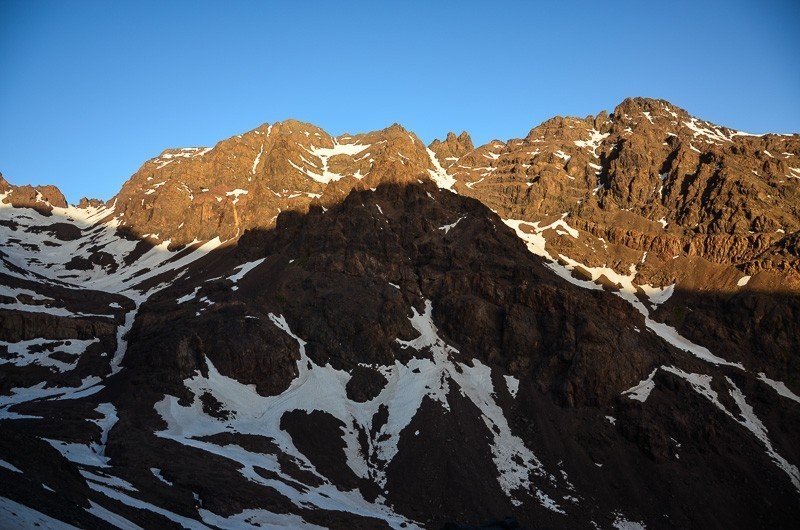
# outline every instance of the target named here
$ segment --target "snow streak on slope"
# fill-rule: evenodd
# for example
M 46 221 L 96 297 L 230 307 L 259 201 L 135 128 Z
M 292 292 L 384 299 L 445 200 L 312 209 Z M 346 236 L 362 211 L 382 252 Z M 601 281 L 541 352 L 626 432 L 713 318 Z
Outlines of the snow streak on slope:
M 780 381 L 776 381 L 769 378 L 762 372 L 758 374 L 758 378 L 765 383 L 771 387 L 781 396 L 785 398 L 793 401 L 800 404 L 800 397 L 793 393 L 784 383 Z
M 74 526 L 64 523 L 33 509 L 3 497 L 0 497 L 0 521 L 4 530 L 29 530 L 33 528 L 41 528 L 51 530 L 78 530 Z
M 744 427 L 754 435 L 765 448 L 767 454 L 789 477 L 796 490 L 800 493 L 800 472 L 796 466 L 790 463 L 775 450 L 769 438 L 767 430 L 763 423 L 757 417 L 741 391 L 729 377 L 724 378 L 729 387 L 729 393 L 739 408 L 738 416 L 726 408 L 719 399 L 719 395 L 712 387 L 713 376 L 705 374 L 690 373 L 672 366 L 662 366 L 652 371 L 648 377 L 635 386 L 622 393 L 630 398 L 645 403 L 655 386 L 653 379 L 659 369 L 673 374 L 687 381 L 696 392 L 706 398 L 718 409 Z
M 431 177 L 437 185 L 438 187 L 452 191 L 456 181 L 456 179 L 450 175 L 441 165 L 436 155 L 431 149 L 427 148 L 427 152 L 434 169 L 428 171 Z

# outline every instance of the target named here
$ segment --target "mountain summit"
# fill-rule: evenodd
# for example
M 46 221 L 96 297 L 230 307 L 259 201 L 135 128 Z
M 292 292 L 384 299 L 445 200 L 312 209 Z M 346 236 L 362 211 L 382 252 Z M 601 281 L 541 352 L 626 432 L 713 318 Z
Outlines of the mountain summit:
M 800 515 L 800 430 L 800 258 L 800 135 L 753 136 L 700 120 L 665 101 L 635 98 L 597 116 L 552 118 L 521 138 L 475 146 L 466 131 L 426 145 L 398 124 L 372 133 L 334 137 L 312 125 L 294 121 L 267 124 L 209 147 L 169 149 L 144 164 L 107 204 L 88 200 L 71 207 L 53 187 L 12 186 L 0 179 L 0 520 L 12 527 L 147 528 L 437 528 L 495 521 L 531 528 L 790 528 Z

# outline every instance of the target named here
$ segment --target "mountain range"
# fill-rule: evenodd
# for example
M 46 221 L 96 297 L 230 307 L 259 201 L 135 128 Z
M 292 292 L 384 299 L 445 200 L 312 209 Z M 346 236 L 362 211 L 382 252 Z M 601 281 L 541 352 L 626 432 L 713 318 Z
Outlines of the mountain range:
M 312 125 L 291 120 L 265 125 L 209 147 L 171 148 L 143 164 L 110 201 L 84 199 L 71 206 L 54 186 L 12 186 L 0 176 L 0 526 L 62 528 L 473 528 L 487 521 L 526 528 L 793 528 L 800 510 L 800 135 L 750 135 L 704 121 L 663 100 L 634 98 L 594 117 L 555 117 L 533 128 L 526 137 L 476 146 L 466 132 L 426 144 L 397 123 L 381 131 L 335 137 Z

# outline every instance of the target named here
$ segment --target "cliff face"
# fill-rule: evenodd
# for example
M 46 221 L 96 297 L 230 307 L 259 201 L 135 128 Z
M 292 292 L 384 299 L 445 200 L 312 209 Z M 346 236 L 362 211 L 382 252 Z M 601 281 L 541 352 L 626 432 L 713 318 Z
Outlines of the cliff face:
M 112 201 L 123 225 L 140 234 L 157 234 L 159 240 L 169 240 L 176 246 L 196 240 L 207 240 L 219 236 L 224 240 L 238 237 L 248 228 L 272 228 L 280 211 L 306 212 L 312 202 L 329 205 L 342 199 L 350 189 L 368 189 L 382 182 L 406 182 L 428 172 L 433 166 L 424 145 L 416 136 L 397 125 L 373 133 L 335 138 L 315 126 L 294 121 L 266 125 L 221 142 L 212 148 L 193 148 L 170 150 L 147 162 L 125 185 Z
M 449 169 L 459 193 L 475 197 L 507 217 L 537 222 L 551 215 L 565 216 L 566 222 L 603 240 L 660 260 L 658 267 L 675 256 L 699 256 L 715 264 L 734 265 L 749 276 L 762 271 L 779 273 L 785 278 L 771 281 L 796 289 L 800 280 L 800 268 L 794 243 L 800 220 L 800 158 L 800 137 L 796 135 L 753 136 L 705 122 L 664 101 L 638 98 L 626 100 L 611 113 L 583 119 L 555 118 L 535 128 L 523 139 L 489 143 L 459 158 Z M 582 262 L 613 263 L 619 259 L 613 253 L 595 251 L 575 258 Z
M 290 121 L 266 125 L 208 148 L 172 149 L 145 163 L 108 204 L 87 200 L 69 207 L 56 189 L 0 184 L 0 510 L 13 520 L 90 527 L 214 527 L 439 528 L 447 522 L 477 523 L 511 514 L 528 527 L 791 527 L 800 515 L 797 434 L 800 430 L 800 273 L 798 255 L 800 136 L 749 136 L 699 120 L 664 101 L 633 99 L 593 118 L 552 118 L 521 138 L 474 147 L 466 132 L 426 146 L 398 124 L 378 132 L 334 137 L 311 125 Z

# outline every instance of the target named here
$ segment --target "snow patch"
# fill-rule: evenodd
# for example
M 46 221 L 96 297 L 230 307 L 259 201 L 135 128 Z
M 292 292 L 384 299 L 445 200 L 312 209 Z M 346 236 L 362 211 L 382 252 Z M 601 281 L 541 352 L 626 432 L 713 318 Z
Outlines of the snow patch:
M 444 225 L 440 227 L 439 226 L 439 230 L 443 230 L 446 234 L 453 228 L 463 219 L 467 216 L 462 216 L 454 222 L 452 224 Z
M 226 196 L 232 196 L 234 197 L 233 204 L 236 204 L 239 200 L 239 196 L 248 194 L 249 192 L 248 190 L 240 189 L 234 189 L 234 190 L 226 192 Z
M 151 473 L 160 481 L 169 486 L 173 486 L 173 483 L 165 478 L 162 474 L 160 469 L 156 468 L 150 468 Z
M 692 117 L 690 121 L 684 121 L 683 124 L 691 130 L 693 131 L 693 138 L 700 138 L 709 143 L 731 142 L 732 141 L 730 137 L 724 135 L 720 128 L 706 122 L 703 122 Z
M 758 379 L 771 387 L 781 396 L 796 402 L 800 404 L 800 396 L 795 394 L 782 382 L 770 379 L 761 371 L 758 375 Z
M 516 398 L 518 392 L 519 386 L 519 381 L 515 376 L 505 375 L 504 378 L 506 382 L 507 388 L 512 397 L 512 398 Z
M 650 285 L 649 284 L 639 285 L 639 288 L 643 290 L 648 297 L 649 301 L 652 305 L 657 306 L 664 303 L 673 295 L 676 284 L 674 283 L 664 287 L 657 288 Z
M 645 402 L 651 392 L 656 387 L 653 379 L 658 369 L 656 367 L 648 376 L 648 377 L 641 381 L 636 385 L 622 392 L 623 395 L 628 395 L 629 399 Z
M 234 270 L 238 270 L 238 272 L 226 278 L 230 280 L 234 283 L 236 283 L 241 279 L 248 273 L 259 265 L 264 262 L 266 258 L 262 258 L 257 260 L 240 265 L 234 268 Z
M 546 228 L 552 228 L 561 224 L 577 234 L 576 230 L 572 229 L 564 222 L 562 218 L 544 227 L 539 226 L 539 222 L 530 222 L 518 220 L 504 219 L 504 223 L 511 227 L 526 244 L 529 251 L 546 259 L 545 266 L 565 280 L 577 286 L 592 290 L 601 290 L 602 286 L 596 283 L 603 275 L 620 289 L 614 293 L 627 301 L 645 317 L 646 327 L 670 344 L 712 364 L 732 366 L 744 370 L 743 364 L 730 362 L 713 354 L 706 348 L 695 344 L 679 334 L 675 328 L 651 319 L 649 310 L 635 295 L 642 286 L 638 286 L 633 282 L 637 274 L 636 266 L 631 264 L 631 273 L 627 275 L 621 274 L 608 267 L 592 267 L 582 264 L 563 255 L 558 256 L 566 265 L 559 263 L 545 250 L 546 240 L 541 234 Z M 651 302 L 655 304 L 663 303 L 671 296 L 675 285 L 657 290 L 648 285 L 645 292 L 652 296 Z M 579 266 L 591 275 L 591 281 L 581 280 L 572 276 L 572 271 Z M 533 228 L 533 233 L 528 233 L 522 230 L 522 226 Z
M 216 528 L 256 529 L 256 528 L 279 529 L 283 528 L 290 529 L 324 530 L 324 528 L 307 522 L 300 516 L 293 514 L 279 514 L 260 509 L 247 509 L 237 514 L 225 517 L 204 509 L 200 509 L 199 513 L 204 523 Z
M 0 519 L 4 530 L 29 530 L 33 528 L 42 528 L 50 530 L 78 530 L 73 526 L 55 519 L 29 507 L 0 496 Z
M 0 459 L 0 467 L 4 468 L 13 472 L 19 473 L 21 474 L 24 472 L 12 464 Z
M 115 489 L 90 481 L 86 484 L 92 489 L 111 499 L 116 500 L 128 506 L 152 512 L 160 515 L 190 530 L 211 530 L 208 526 L 196 520 L 188 518 L 121 492 Z
M 617 530 L 646 530 L 645 524 L 638 522 L 629 520 L 624 516 L 620 513 L 614 513 L 615 519 L 612 523 L 612 526 Z
M 255 175 L 258 164 L 263 153 L 264 148 L 264 144 L 262 142 L 261 148 L 258 154 L 254 160 L 251 171 L 251 175 Z
M 115 528 L 122 530 L 143 530 L 138 526 L 121 516 L 104 508 L 98 504 L 90 500 L 90 508 L 86 509 L 86 511 L 99 518 L 111 524 Z
M 213 395 L 231 415 L 226 419 L 219 419 L 205 414 L 199 398 L 186 407 L 179 405 L 177 397 L 167 396 L 154 407 L 167 424 L 167 429 L 156 434 L 183 444 L 213 453 L 241 464 L 240 473 L 248 480 L 274 488 L 298 505 L 345 511 L 386 520 L 395 528 L 407 521 L 382 504 L 366 502 L 357 490 L 342 492 L 326 481 L 322 485 L 300 492 L 287 484 L 292 478 L 283 474 L 276 456 L 252 452 L 235 445 L 216 445 L 196 438 L 223 432 L 261 435 L 268 431 L 280 450 L 290 455 L 306 470 L 314 472 L 314 468 L 308 460 L 294 445 L 290 436 L 280 428 L 280 421 L 284 413 L 294 410 L 322 411 L 342 420 L 345 426 L 342 432 L 348 465 L 359 477 L 369 477 L 371 472 L 358 442 L 359 431 L 353 425 L 366 426 L 366 433 L 370 429 L 372 418 L 381 403 L 375 401 L 364 404 L 352 402 L 347 398 L 346 385 L 350 377 L 348 373 L 331 367 L 315 365 L 305 353 L 305 342 L 292 332 L 284 317 L 269 314 L 270 321 L 297 342 L 300 355 L 297 365 L 297 376 L 281 395 L 266 397 L 259 395 L 253 385 L 245 385 L 220 374 L 209 359 L 205 359 L 209 376 L 203 377 L 199 374 L 185 381 L 185 385 L 197 396 L 207 392 Z M 390 382 L 389 388 L 383 389 L 396 399 L 405 400 L 408 387 L 402 384 L 402 391 Z M 286 481 L 265 478 L 255 471 L 256 466 L 273 471 L 285 477 Z
M 372 145 L 348 144 L 339 144 L 335 138 L 333 148 L 317 148 L 312 145 L 308 152 L 320 159 L 322 166 L 320 174 L 294 166 L 316 181 L 322 183 L 326 184 L 330 182 L 339 180 L 345 176 L 328 171 L 329 159 L 334 156 L 341 155 L 353 156 L 366 150 Z

